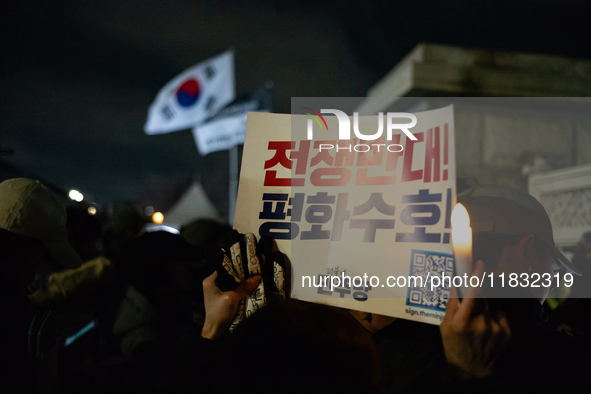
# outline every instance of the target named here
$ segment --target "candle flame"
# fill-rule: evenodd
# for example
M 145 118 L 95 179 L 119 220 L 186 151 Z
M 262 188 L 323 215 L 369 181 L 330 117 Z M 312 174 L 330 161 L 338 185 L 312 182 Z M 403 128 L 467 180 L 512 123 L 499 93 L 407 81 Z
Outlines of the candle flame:
M 164 217 L 162 213 L 160 212 L 156 212 L 152 215 L 152 219 L 154 223 L 161 224 L 163 221 Z
M 459 228 L 470 228 L 470 220 L 469 215 L 465 207 L 461 203 L 457 203 L 454 208 L 452 212 L 451 219 L 452 228 L 458 229 Z

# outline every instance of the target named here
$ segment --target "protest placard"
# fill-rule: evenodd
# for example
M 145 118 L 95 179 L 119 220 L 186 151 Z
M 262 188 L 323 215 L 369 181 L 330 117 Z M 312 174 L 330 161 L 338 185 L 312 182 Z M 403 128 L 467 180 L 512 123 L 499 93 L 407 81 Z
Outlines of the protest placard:
M 293 115 L 249 113 L 234 226 L 240 232 L 250 232 L 275 238 L 280 249 L 291 260 L 291 297 L 299 299 L 436 324 L 443 318 L 449 286 L 432 279 L 454 275 L 450 216 L 455 203 L 456 176 L 453 110 L 452 106 L 435 110 L 415 113 L 416 125 L 410 127 L 411 115 L 401 113 L 351 117 L 329 116 L 330 110 L 309 110 L 310 115 Z M 348 126 L 350 138 L 345 138 Z

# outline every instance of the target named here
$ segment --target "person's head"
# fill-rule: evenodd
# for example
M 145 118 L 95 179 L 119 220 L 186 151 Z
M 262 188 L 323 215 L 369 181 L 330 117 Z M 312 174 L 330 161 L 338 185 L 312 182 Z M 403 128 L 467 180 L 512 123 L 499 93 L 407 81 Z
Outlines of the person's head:
M 133 204 L 126 203 L 120 206 L 115 209 L 110 221 L 110 226 L 113 231 L 129 240 L 133 239 L 143 228 L 149 222 L 138 207 Z
M 581 235 L 579 242 L 575 246 L 565 247 L 564 249 L 574 254 L 573 258 L 573 262 L 577 268 L 581 270 L 584 275 L 591 272 L 591 230 Z
M 115 208 L 108 227 L 104 235 L 103 244 L 104 253 L 108 258 L 113 259 L 132 241 L 141 233 L 148 221 L 137 206 L 127 203 Z
M 83 261 L 87 261 L 99 256 L 102 250 L 102 226 L 100 221 L 96 215 L 91 215 L 86 207 L 76 206 L 70 206 L 66 208 L 67 214 L 67 220 L 66 224 L 68 235 L 68 241 Z
M 458 195 L 458 202 L 465 206 L 470 216 L 470 223 L 473 233 L 473 261 L 484 260 L 485 270 L 497 274 L 526 274 L 530 277 L 534 273 L 551 275 L 558 270 L 579 274 L 578 270 L 555 247 L 550 219 L 541 204 L 531 195 L 518 189 L 501 185 L 488 184 L 474 187 Z M 529 287 L 529 292 L 542 302 L 547 296 L 549 287 Z
M 222 240 L 227 233 L 232 230 L 230 226 L 223 224 L 211 219 L 197 219 L 183 225 L 180 230 L 181 236 L 189 243 L 196 246 L 206 247 L 210 246 L 220 248 L 224 246 Z
M 190 245 L 179 235 L 164 231 L 157 231 L 144 233 L 124 246 L 121 251 L 113 260 L 116 267 L 142 292 L 147 295 L 156 294 L 164 288 L 175 292 L 191 294 L 195 292 L 202 293 L 199 283 L 191 269 L 191 263 L 200 257 L 198 250 Z
M 81 263 L 80 258 L 67 242 L 66 219 L 66 212 L 64 207 L 52 192 L 38 181 L 22 178 L 14 178 L 0 183 L 0 229 L 4 230 L 0 235 L 2 240 L 3 256 L 2 265 L 11 263 L 24 264 L 18 270 L 27 273 L 34 272 L 35 268 L 48 263 L 53 263 L 59 268 L 77 268 Z
M 365 312 L 351 309 L 349 311 L 354 318 L 369 332 L 373 335 L 375 334 L 396 320 L 397 318 L 392 317 L 378 314 L 374 313 Z
M 572 262 L 582 273 L 582 278 L 578 278 L 573 284 L 570 289 L 569 297 L 576 298 L 589 298 L 591 291 L 591 232 L 582 233 L 580 240 L 575 246 L 565 247 L 564 250 L 573 253 Z
M 244 321 L 230 337 L 227 345 L 232 356 L 231 376 L 227 376 L 227 384 L 238 392 L 247 393 L 269 393 L 273 392 L 294 393 L 369 393 L 378 392 L 381 378 L 381 369 L 377 351 L 369 333 L 345 310 L 328 306 L 299 301 L 292 300 L 264 307 Z

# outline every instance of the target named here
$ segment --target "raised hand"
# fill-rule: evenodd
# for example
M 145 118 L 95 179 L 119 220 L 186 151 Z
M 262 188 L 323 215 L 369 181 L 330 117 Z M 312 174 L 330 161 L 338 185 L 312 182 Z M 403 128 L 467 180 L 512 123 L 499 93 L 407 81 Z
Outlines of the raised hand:
M 456 370 L 461 379 L 475 379 L 487 377 L 494 373 L 495 363 L 511 337 L 511 331 L 506 317 L 502 311 L 489 311 L 486 298 L 477 298 L 481 291 L 480 287 L 467 287 L 465 296 L 461 302 L 458 298 L 457 290 L 453 285 L 450 289 L 450 298 L 447 303 L 446 314 L 440 326 L 440 331 L 447 360 Z M 474 276 L 482 277 L 484 270 L 483 261 L 478 261 L 472 274 Z
M 216 286 L 217 271 L 212 274 L 203 281 L 204 302 L 206 312 L 204 325 L 202 331 L 202 337 L 209 339 L 217 339 L 221 337 L 233 320 L 241 301 L 259 286 L 261 279 L 260 275 L 253 276 L 243 281 L 233 290 L 223 292 Z

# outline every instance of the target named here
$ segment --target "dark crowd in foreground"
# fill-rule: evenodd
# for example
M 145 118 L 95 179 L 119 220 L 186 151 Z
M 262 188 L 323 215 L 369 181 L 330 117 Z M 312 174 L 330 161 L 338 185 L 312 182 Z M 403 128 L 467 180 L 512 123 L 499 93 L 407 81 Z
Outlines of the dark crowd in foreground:
M 586 378 L 591 366 L 591 300 L 582 296 L 587 286 L 591 264 L 591 233 L 582 235 L 571 262 L 555 247 L 549 218 L 540 204 L 526 192 L 500 185 L 458 185 L 458 201 L 465 205 L 472 221 L 474 274 L 571 272 L 576 277 L 568 299 L 548 299 L 548 289 L 509 289 L 502 297 L 486 298 L 486 289 L 470 289 L 461 301 L 452 287 L 444 321 L 438 326 L 289 299 L 290 262 L 270 239 L 239 233 L 212 220 L 195 220 L 184 225 L 178 234 L 152 227 L 138 208 L 127 204 L 116 209 L 106 224 L 80 206 L 64 207 L 48 188 L 36 180 L 17 178 L 0 182 L 0 316 L 0 393 L 432 393 L 591 392 L 591 382 Z M 480 233 L 477 223 L 488 220 L 510 224 Z

